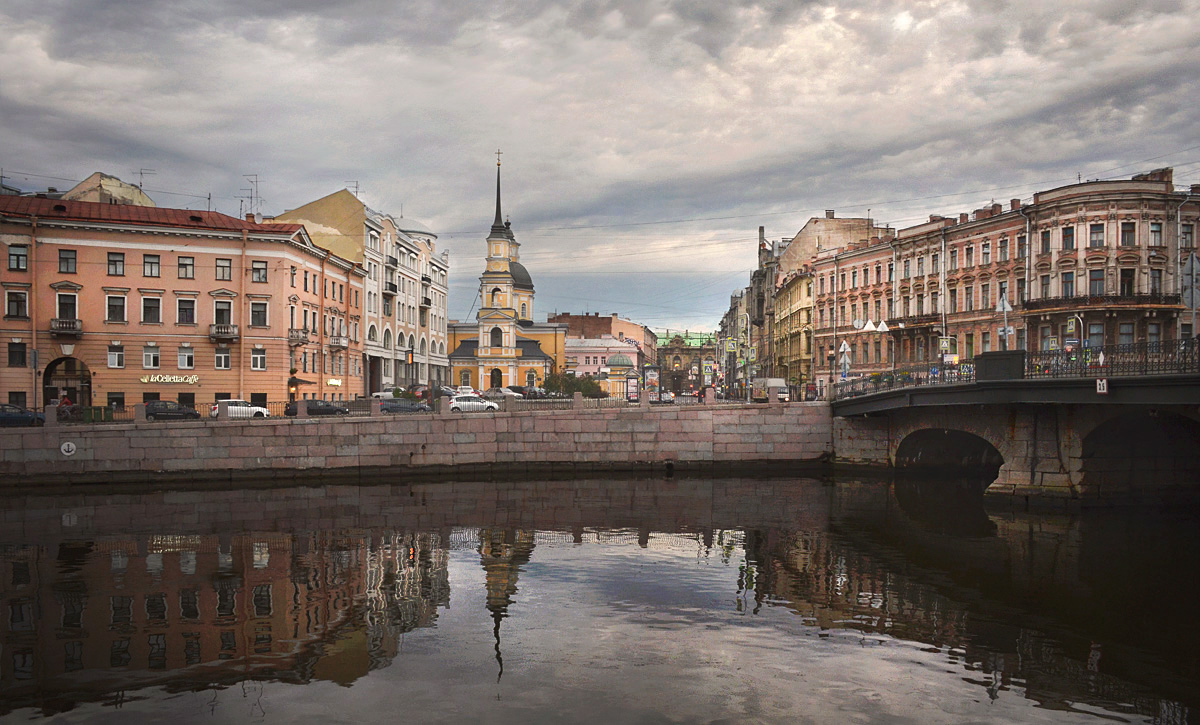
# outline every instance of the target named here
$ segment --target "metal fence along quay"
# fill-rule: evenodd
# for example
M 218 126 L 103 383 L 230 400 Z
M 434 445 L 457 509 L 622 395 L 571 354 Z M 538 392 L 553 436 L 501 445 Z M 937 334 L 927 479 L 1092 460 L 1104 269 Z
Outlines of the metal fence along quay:
M 1149 342 L 1090 347 L 1081 346 L 1064 349 L 1025 352 L 1022 374 L 1017 376 L 1027 379 L 1076 378 L 1099 378 L 1161 375 L 1200 374 L 1200 338 L 1180 341 Z M 953 364 L 943 364 L 937 360 L 915 365 L 897 366 L 893 371 L 866 375 L 835 384 L 835 399 L 845 399 L 916 386 L 972 384 L 976 381 L 976 360 L 972 359 Z

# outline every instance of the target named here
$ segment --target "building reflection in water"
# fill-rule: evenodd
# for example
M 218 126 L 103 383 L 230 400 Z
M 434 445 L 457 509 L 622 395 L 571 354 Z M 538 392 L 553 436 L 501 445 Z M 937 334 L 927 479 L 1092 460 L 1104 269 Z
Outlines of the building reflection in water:
M 1196 627 L 1187 616 L 1200 590 L 1191 568 L 1200 558 L 1192 529 L 1122 516 L 988 516 L 963 496 L 939 509 L 936 485 L 905 489 L 869 481 L 685 481 L 581 481 L 291 489 L 116 496 L 14 497 L 0 501 L 0 515 L 10 524 L 0 537 L 0 714 L 31 707 L 52 715 L 84 702 L 120 703 L 126 692 L 157 686 L 171 692 L 215 690 L 239 683 L 323 681 L 348 685 L 395 661 L 403 633 L 434 625 L 450 601 L 450 560 L 481 567 L 498 681 L 504 676 L 504 622 L 538 578 L 520 580 L 535 557 L 553 567 L 560 547 L 591 547 L 594 562 L 603 559 L 602 546 L 660 550 L 684 572 L 698 564 L 719 563 L 737 575 L 732 610 L 748 619 L 785 607 L 811 632 L 855 631 L 865 644 L 893 638 L 926 644 L 994 700 L 1014 690 L 1055 710 L 1086 703 L 1120 714 L 1151 716 L 1164 723 L 1187 722 L 1189 685 L 1197 680 Z M 1177 596 L 1147 602 L 1139 595 L 1158 581 L 1174 581 Z
M 71 708 L 84 689 L 101 698 L 119 697 L 124 690 L 159 685 L 173 691 L 215 688 L 244 680 L 329 681 L 346 685 L 393 661 L 402 633 L 432 625 L 449 599 L 446 546 L 437 533 L 391 532 L 381 535 L 347 532 L 237 534 L 224 540 L 217 535 L 104 538 L 91 541 L 65 541 L 54 547 L 9 545 L 0 550 L 0 594 L 7 603 L 7 617 L 0 621 L 5 656 L 0 657 L 0 688 L 6 712 L 19 707 L 37 707 L 47 714 Z

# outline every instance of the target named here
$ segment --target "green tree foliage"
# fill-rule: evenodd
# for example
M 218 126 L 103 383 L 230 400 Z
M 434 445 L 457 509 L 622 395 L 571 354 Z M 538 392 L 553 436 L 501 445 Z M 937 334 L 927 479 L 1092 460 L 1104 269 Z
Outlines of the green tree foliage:
M 548 393 L 560 393 L 570 396 L 577 392 L 581 392 L 585 397 L 594 398 L 602 397 L 606 395 L 597 382 L 590 377 L 578 377 L 561 373 L 552 373 L 545 379 L 544 387 Z

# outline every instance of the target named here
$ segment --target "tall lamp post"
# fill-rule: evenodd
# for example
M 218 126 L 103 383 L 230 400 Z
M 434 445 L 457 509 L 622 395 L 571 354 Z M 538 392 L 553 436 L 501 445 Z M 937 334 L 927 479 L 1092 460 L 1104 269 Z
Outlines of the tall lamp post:
M 829 382 L 827 396 L 827 400 L 833 401 L 834 370 L 837 354 L 835 349 L 831 348 L 831 349 L 827 356 L 829 363 Z
M 743 349 L 746 363 L 743 382 L 746 402 L 750 402 L 750 372 L 751 368 L 749 356 L 750 344 L 750 316 L 748 312 L 741 313 L 741 317 L 744 318 L 744 333 L 745 345 Z

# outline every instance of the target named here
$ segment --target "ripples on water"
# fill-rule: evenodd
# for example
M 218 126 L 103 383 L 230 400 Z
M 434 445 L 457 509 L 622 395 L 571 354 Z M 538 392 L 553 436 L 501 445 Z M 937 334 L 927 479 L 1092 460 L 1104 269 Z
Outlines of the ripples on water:
M 279 722 L 413 721 L 418 722 L 1049 722 L 1112 721 L 1186 723 L 1198 705 L 1198 541 L 1193 513 L 1106 512 L 1071 515 L 984 514 L 976 488 L 952 483 L 788 480 L 607 480 L 284 489 L 8 498 L 1 503 L 0 558 L 0 714 L 12 719 L 63 718 L 74 721 Z

